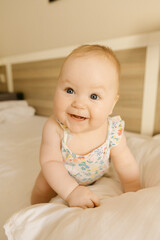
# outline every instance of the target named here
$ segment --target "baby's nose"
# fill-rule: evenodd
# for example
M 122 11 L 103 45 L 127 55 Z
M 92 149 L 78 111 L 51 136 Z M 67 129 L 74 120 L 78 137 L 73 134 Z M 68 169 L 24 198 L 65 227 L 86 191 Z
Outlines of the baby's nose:
M 85 102 L 84 98 L 82 97 L 78 97 L 75 99 L 74 100 L 72 103 L 72 107 L 82 109 L 80 108 L 85 108 L 86 103 Z

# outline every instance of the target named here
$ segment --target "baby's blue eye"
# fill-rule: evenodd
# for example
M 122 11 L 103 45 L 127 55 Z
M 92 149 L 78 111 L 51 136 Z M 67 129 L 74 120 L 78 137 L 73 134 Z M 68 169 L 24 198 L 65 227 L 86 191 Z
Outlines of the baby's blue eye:
M 67 88 L 66 91 L 68 94 L 73 94 L 74 92 L 75 91 L 71 88 Z
M 97 94 L 91 94 L 90 98 L 93 100 L 97 100 L 99 98 Z

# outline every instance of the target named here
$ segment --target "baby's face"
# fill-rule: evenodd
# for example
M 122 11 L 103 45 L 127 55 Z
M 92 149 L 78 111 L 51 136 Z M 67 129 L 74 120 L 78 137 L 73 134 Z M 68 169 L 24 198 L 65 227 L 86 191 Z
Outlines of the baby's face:
M 95 130 L 100 127 L 104 124 L 107 124 L 107 118 L 111 113 L 117 99 L 117 81 L 118 75 L 114 64 L 107 59 L 103 59 L 97 56 L 87 56 L 83 57 L 70 57 L 65 63 L 61 72 L 56 91 L 54 101 L 54 111 L 57 119 L 69 128 L 71 132 L 76 133 Z

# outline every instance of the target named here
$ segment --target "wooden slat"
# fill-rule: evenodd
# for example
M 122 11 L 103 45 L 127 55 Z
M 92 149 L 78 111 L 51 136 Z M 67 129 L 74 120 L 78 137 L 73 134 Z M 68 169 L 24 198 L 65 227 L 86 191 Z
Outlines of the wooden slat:
M 14 78 L 18 80 L 19 79 L 28 79 L 33 78 L 31 79 L 36 79 L 40 77 L 41 78 L 47 78 L 56 77 L 56 79 L 59 75 L 59 68 L 44 68 L 46 69 L 42 68 L 39 69 L 35 68 L 37 69 L 30 68 L 32 69 L 23 69 L 15 70 L 14 68 Z M 25 74 L 24 76 L 24 72 L 25 70 Z
M 14 64 L 14 70 L 18 70 L 19 71 L 21 69 L 27 70 L 34 69 L 43 69 L 50 68 L 50 69 L 60 67 L 64 60 L 64 58 L 57 58 L 55 59 L 46 60 L 31 62 L 16 64 Z
M 154 134 L 156 134 L 160 133 L 160 70 L 159 73 L 159 79 L 157 93 L 158 91 L 157 96 L 156 111 L 155 123 Z
M 120 97 L 118 102 L 113 112 L 113 115 L 120 115 L 125 121 L 125 129 L 129 131 L 138 132 L 140 132 L 141 124 L 142 112 L 143 90 L 144 81 L 145 65 L 146 48 L 137 48 L 139 49 L 134 49 L 115 52 L 121 64 L 121 68 L 120 91 Z
M 7 81 L 6 70 L 5 66 L 0 66 L 0 74 L 4 74 L 6 81 L 5 83 L 1 83 L 0 81 L 0 91 L 3 92 L 7 92 L 8 90 Z
M 15 91 L 19 91 L 24 93 L 24 96 L 31 106 L 35 107 L 37 115 L 50 116 L 53 112 L 53 98 L 58 78 L 61 66 L 64 60 L 65 59 L 55 59 L 53 60 L 49 60 L 34 62 L 19 64 L 14 64 L 13 67 L 13 73 L 14 87 Z

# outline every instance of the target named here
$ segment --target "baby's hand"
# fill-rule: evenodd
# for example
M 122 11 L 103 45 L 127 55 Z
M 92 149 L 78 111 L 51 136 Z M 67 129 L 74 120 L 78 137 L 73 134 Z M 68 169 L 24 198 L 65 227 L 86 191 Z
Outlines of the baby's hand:
M 89 190 L 90 189 L 84 186 L 77 186 L 69 195 L 66 200 L 68 203 L 70 207 L 80 207 L 85 209 L 86 208 L 92 208 L 96 207 L 100 205 L 100 201 L 97 195 Z

